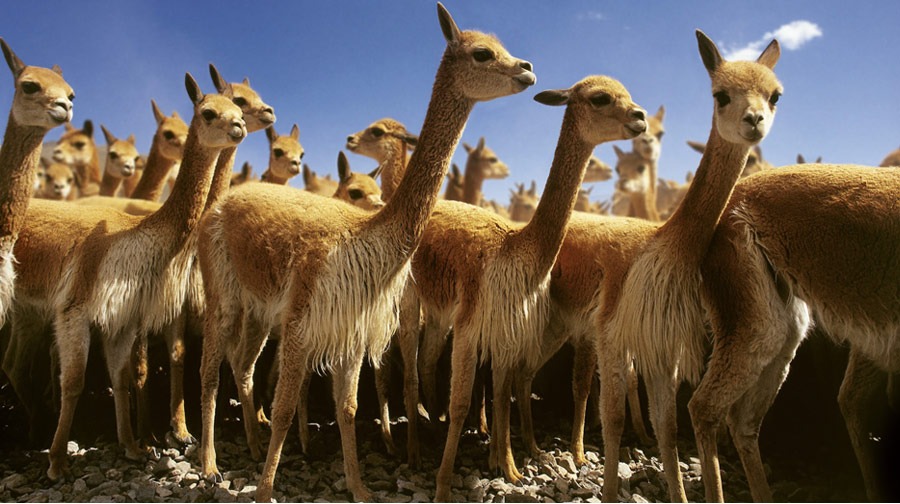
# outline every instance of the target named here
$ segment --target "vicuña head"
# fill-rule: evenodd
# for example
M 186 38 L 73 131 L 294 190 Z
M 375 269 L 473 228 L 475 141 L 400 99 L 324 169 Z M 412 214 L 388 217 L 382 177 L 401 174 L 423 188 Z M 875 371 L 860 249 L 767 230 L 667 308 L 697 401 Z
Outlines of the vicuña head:
M 338 164 L 339 184 L 334 196 L 365 210 L 378 210 L 385 204 L 381 197 L 382 191 L 375 180 L 381 171 L 381 166 L 367 174 L 363 174 L 352 172 L 345 154 L 341 151 L 338 156 Z
M 50 69 L 25 65 L 1 37 L 0 46 L 14 78 L 15 84 L 15 91 L 11 109 L 11 116 L 17 125 L 37 127 L 46 131 L 71 121 L 73 114 L 74 91 L 62 77 L 62 72 L 57 65 Z
M 647 117 L 648 123 L 648 128 L 646 132 L 632 140 L 633 150 L 648 160 L 655 161 L 659 159 L 661 152 L 661 140 L 665 132 L 663 121 L 665 113 L 665 108 L 661 105 L 655 115 Z
M 159 108 L 155 101 L 151 99 L 152 109 L 157 125 L 154 141 L 154 145 L 158 145 L 159 152 L 162 156 L 171 161 L 181 161 L 183 155 L 184 145 L 188 132 L 188 126 L 181 118 L 177 112 L 173 112 L 171 116 L 166 116 Z
M 96 148 L 93 136 L 93 124 L 91 120 L 85 120 L 81 129 L 77 129 L 69 123 L 65 123 L 65 131 L 56 144 L 53 151 L 53 160 L 74 166 L 83 166 L 92 162 L 96 157 Z
M 57 200 L 68 200 L 73 194 L 73 190 L 77 191 L 75 174 L 71 167 L 65 163 L 53 162 L 49 162 L 43 168 L 43 189 L 38 196 L 43 198 Z
M 241 83 L 227 83 L 213 64 L 209 64 L 209 69 L 211 77 L 218 92 L 230 98 L 243 112 L 243 117 L 246 122 L 246 129 L 250 133 L 266 128 L 275 123 L 276 119 L 274 109 L 263 101 L 259 95 L 250 86 L 249 79 L 245 78 Z
M 107 142 L 107 155 L 105 171 L 109 175 L 118 179 L 129 178 L 135 174 L 140 155 L 135 145 L 135 139 L 134 135 L 130 135 L 127 139 L 123 140 L 119 139 L 107 130 L 105 126 L 101 125 L 101 129 L 103 132 Z
M 266 135 L 269 141 L 270 153 L 267 175 L 277 181 L 286 181 L 300 173 L 302 165 L 302 159 L 305 153 L 303 148 L 299 141 L 299 127 L 294 123 L 289 135 L 278 135 L 273 125 L 266 128 Z
M 611 179 L 613 174 L 613 169 L 607 164 L 592 154 L 588 162 L 588 163 L 583 180 L 583 183 L 601 182 Z

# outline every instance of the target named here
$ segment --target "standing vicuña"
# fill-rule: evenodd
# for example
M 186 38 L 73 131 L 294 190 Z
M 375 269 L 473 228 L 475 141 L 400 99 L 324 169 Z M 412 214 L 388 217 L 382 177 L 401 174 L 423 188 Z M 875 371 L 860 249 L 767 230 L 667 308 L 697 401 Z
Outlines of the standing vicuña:
M 295 410 L 298 389 L 312 367 L 332 370 L 336 408 L 348 489 L 358 501 L 371 497 L 359 475 L 354 421 L 359 373 L 366 353 L 377 363 L 397 326 L 399 297 L 408 276 L 410 256 L 418 243 L 469 114 L 476 103 L 523 91 L 535 82 L 530 63 L 512 57 L 494 37 L 473 31 L 461 32 L 445 8 L 438 3 L 438 14 L 447 45 L 436 79 L 420 140 L 396 193 L 381 211 L 374 215 L 337 201 L 271 184 L 247 184 L 232 191 L 203 222 L 199 253 L 208 302 L 201 375 L 203 422 L 201 456 L 204 476 L 219 479 L 212 443 L 216 392 L 224 339 L 239 333 L 246 351 L 259 353 L 258 331 L 239 330 L 239 324 L 253 319 L 270 327 L 280 321 L 283 333 L 280 348 L 281 374 L 276 387 L 272 420 L 272 433 L 266 463 L 257 492 L 257 501 L 269 500 L 283 444 Z M 257 232 L 247 235 L 248 225 Z

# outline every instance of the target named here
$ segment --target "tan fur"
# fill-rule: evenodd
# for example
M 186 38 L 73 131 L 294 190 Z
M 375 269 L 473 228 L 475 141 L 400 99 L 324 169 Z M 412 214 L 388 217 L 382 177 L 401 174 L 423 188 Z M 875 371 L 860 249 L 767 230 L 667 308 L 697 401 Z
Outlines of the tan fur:
M 195 113 L 185 150 L 184 170 L 174 192 L 159 211 L 146 218 L 130 216 L 109 208 L 97 206 L 79 206 L 76 212 L 70 204 L 37 200 L 29 208 L 27 225 L 16 248 L 20 256 L 22 276 L 17 302 L 38 307 L 53 314 L 56 344 L 59 349 L 62 404 L 57 430 L 50 451 L 49 478 L 56 480 L 67 472 L 66 445 L 77 399 L 83 385 L 91 327 L 99 329 L 104 335 L 104 351 L 114 390 L 119 441 L 125 448 L 128 458 L 143 458 L 131 431 L 128 392 L 132 373 L 129 369 L 130 353 L 136 339 L 160 329 L 177 314 L 187 295 L 187 279 L 192 257 L 189 244 L 192 230 L 203 208 L 216 160 L 220 151 L 241 141 L 247 133 L 239 109 L 222 95 L 203 95 L 189 74 L 185 83 L 195 106 Z
M 161 202 L 106 196 L 91 196 L 83 198 L 79 198 L 71 202 L 78 205 L 99 206 L 104 206 L 116 209 L 124 213 L 136 216 L 147 216 L 157 211 L 162 206 Z
M 617 192 L 626 196 L 630 202 L 628 216 L 644 219 L 656 222 L 660 220 L 656 205 L 655 179 L 654 174 L 656 172 L 655 161 L 647 159 L 636 151 L 626 153 L 614 145 L 614 150 L 617 156 L 616 172 L 618 176 L 616 187 Z
M 89 120 L 85 120 L 82 129 L 77 129 L 69 123 L 65 123 L 65 131 L 56 143 L 53 152 L 53 160 L 70 165 L 76 173 L 82 189 L 82 194 L 87 196 L 98 194 L 102 177 L 98 151 L 93 136 L 93 123 Z
M 772 169 L 774 166 L 763 158 L 761 147 L 757 145 L 750 151 L 743 171 L 740 177 L 745 177 L 761 171 Z M 688 141 L 687 144 L 696 151 L 702 154 L 706 147 L 705 143 L 693 141 Z
M 509 175 L 509 167 L 497 157 L 493 150 L 486 146 L 484 137 L 481 137 L 475 147 L 462 143 L 468 154 L 463 182 L 463 201 L 475 205 L 480 205 L 483 198 L 482 188 L 485 179 L 503 179 Z
M 270 147 L 269 166 L 260 179 L 265 182 L 283 185 L 287 184 L 289 180 L 300 173 L 302 159 L 305 151 L 299 141 L 299 127 L 294 124 L 289 135 L 278 135 L 273 126 L 266 127 L 266 132 Z
M 486 200 L 482 199 L 480 206 L 497 214 L 505 219 L 510 219 L 510 214 L 506 207 L 500 204 L 494 200 Z
M 233 187 L 252 181 L 256 180 L 256 178 L 253 174 L 252 164 L 251 166 L 249 162 L 244 162 L 240 172 L 233 172 L 231 179 L 230 186 Z
M 409 259 L 421 235 L 469 113 L 475 103 L 519 92 L 535 82 L 528 63 L 512 58 L 494 37 L 475 32 L 461 32 L 440 3 L 439 16 L 448 45 L 435 81 L 434 92 L 422 130 L 424 135 L 411 158 L 407 173 L 387 205 L 374 215 L 337 201 L 271 184 L 244 185 L 230 193 L 203 222 L 199 257 L 207 292 L 208 307 L 202 368 L 203 435 L 200 455 L 204 476 L 219 479 L 212 445 L 215 392 L 222 357 L 255 359 L 260 343 L 246 345 L 259 332 L 236 329 L 238 321 L 256 319 L 265 329 L 281 322 L 280 377 L 276 386 L 269 453 L 255 498 L 263 502 L 269 499 L 283 443 L 294 414 L 296 393 L 312 367 L 331 367 L 347 485 L 355 500 L 367 500 L 371 495 L 361 481 L 357 458 L 354 422 L 358 376 L 366 350 L 376 363 L 398 324 L 398 304 L 408 272 Z M 490 64 L 482 65 L 469 53 L 487 50 L 494 56 Z M 236 355 L 239 346 L 248 354 Z M 248 237 L 245 229 L 257 230 Z
M 674 214 L 647 242 L 643 250 L 631 263 L 620 289 L 600 313 L 599 327 L 604 328 L 597 346 L 601 367 L 604 448 L 608 461 L 617 457 L 624 414 L 623 376 L 632 353 L 638 370 L 645 378 L 650 397 L 651 417 L 658 440 L 671 501 L 686 500 L 680 472 L 676 445 L 675 394 L 682 379 L 698 382 L 705 359 L 706 326 L 700 298 L 700 265 L 718 221 L 734 185 L 744 168 L 748 152 L 769 132 L 781 86 L 771 69 L 781 53 L 775 40 L 765 49 L 757 62 L 725 62 L 712 42 L 698 30 L 697 37 L 701 56 L 710 76 L 715 104 L 710 138 L 691 188 Z M 607 463 L 604 480 L 604 500 L 616 499 L 618 480 L 615 467 Z M 604 360 L 619 362 L 604 365 Z
M 517 222 L 529 222 L 533 216 L 539 202 L 539 196 L 537 193 L 536 181 L 532 181 L 530 188 L 526 192 L 524 184 L 516 184 L 516 190 L 511 190 L 511 196 L 509 208 L 509 216 L 512 221 Z
M 382 183 L 382 195 L 385 201 L 390 201 L 405 172 L 408 159 L 407 151 L 414 147 L 418 140 L 417 136 L 408 132 L 403 124 L 391 118 L 383 118 L 371 124 L 363 130 L 348 136 L 346 144 L 347 149 L 352 152 L 378 160 Z
M 182 159 L 184 146 L 189 128 L 175 111 L 171 116 L 166 116 L 159 108 L 155 101 L 151 100 L 152 109 L 157 126 L 145 166 L 139 182 L 130 195 L 131 198 L 152 201 L 158 201 L 163 192 L 163 188 L 170 174 Z
M 661 219 L 666 220 L 672 215 L 686 195 L 693 177 L 692 173 L 688 171 L 685 182 L 681 183 L 670 180 L 659 179 L 657 183 L 657 206 Z
M 690 404 L 709 499 L 722 499 L 715 440 L 717 427 L 725 417 L 745 468 L 754 500 L 772 500 L 758 449 L 758 428 L 787 374 L 789 364 L 809 326 L 810 313 L 816 313 L 821 328 L 837 340 L 850 346 L 851 356 L 839 397 L 870 499 L 881 501 L 879 475 L 868 447 L 868 434 L 856 421 L 865 402 L 857 400 L 875 395 L 859 377 L 866 367 L 894 373 L 900 369 L 900 231 L 900 213 L 896 212 L 900 187 L 900 168 L 877 169 L 863 166 L 810 164 L 782 167 L 743 179 L 737 186 L 716 232 L 703 266 L 703 297 L 709 310 L 715 343 L 708 369 Z
M 100 196 L 117 196 L 121 188 L 123 180 L 133 177 L 136 173 L 136 167 L 140 157 L 135 144 L 135 139 L 133 135 L 124 140 L 118 139 L 102 125 L 100 125 L 107 142 L 107 153 L 103 177 L 101 181 Z
M 15 90 L 0 152 L 0 325 L 5 324 L 7 312 L 13 301 L 16 276 L 15 267 L 14 247 L 24 223 L 25 214 L 34 190 L 36 169 L 39 163 L 44 137 L 49 130 L 72 120 L 72 102 L 75 93 L 62 77 L 62 71 L 56 66 L 50 69 L 25 65 L 4 40 L 0 37 L 0 47 L 13 76 Z
M 593 155 L 592 155 L 587 166 L 583 182 L 585 183 L 602 182 L 611 179 L 613 175 L 613 169 L 609 165 Z
M 338 184 L 336 181 L 332 180 L 330 174 L 323 177 L 318 176 L 315 172 L 310 169 L 308 165 L 304 164 L 303 167 L 303 177 L 305 188 L 308 191 L 318 195 L 327 197 L 333 195 L 337 188 Z
M 77 199 L 79 195 L 79 191 L 75 173 L 71 167 L 67 164 L 58 162 L 50 162 L 44 169 L 44 176 L 43 191 L 37 197 L 47 199 L 72 201 Z
M 900 166 L 900 149 L 897 149 L 888 154 L 882 161 L 879 165 L 881 167 Z M 816 161 L 819 162 L 820 160 Z
M 494 387 L 494 414 L 490 466 L 502 470 L 507 479 L 514 482 L 522 478 L 515 465 L 509 440 L 509 405 L 515 368 L 525 365 L 535 369 L 541 358 L 541 336 L 550 319 L 550 271 L 564 237 L 566 224 L 572 212 L 585 170 L 594 147 L 601 142 L 634 138 L 646 129 L 645 112 L 632 101 L 628 91 L 616 80 L 601 76 L 590 76 L 568 89 L 542 92 L 535 98 L 545 104 L 567 105 L 555 155 L 541 203 L 527 225 L 515 225 L 491 213 L 470 205 L 444 202 L 435 209 L 413 261 L 413 274 L 426 319 L 453 319 L 452 375 L 449 432 L 437 480 L 436 501 L 449 498 L 450 482 L 463 421 L 468 410 L 478 360 L 491 362 Z M 423 334 L 423 339 L 445 338 L 446 327 L 437 332 Z
M 453 163 L 450 171 L 447 176 L 447 182 L 443 199 L 453 201 L 463 201 L 463 197 L 464 177 L 457 164 Z

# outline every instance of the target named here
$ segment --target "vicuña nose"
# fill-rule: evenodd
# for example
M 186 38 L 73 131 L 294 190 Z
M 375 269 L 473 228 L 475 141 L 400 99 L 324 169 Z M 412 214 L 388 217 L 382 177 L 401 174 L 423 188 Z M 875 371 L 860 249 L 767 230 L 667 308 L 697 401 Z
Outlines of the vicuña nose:
M 531 72 L 533 71 L 533 65 L 529 62 L 524 60 L 519 62 L 519 66 L 525 70 Z
M 764 117 L 761 113 L 749 112 L 744 115 L 743 120 L 752 126 L 756 127 L 763 121 Z
M 55 100 L 54 105 L 59 106 L 63 108 L 68 111 L 72 109 L 72 102 L 71 102 L 67 99 L 60 98 L 60 99 Z
M 631 111 L 630 115 L 632 119 L 639 120 L 645 120 L 646 116 L 646 114 L 644 110 L 640 109 L 636 109 Z

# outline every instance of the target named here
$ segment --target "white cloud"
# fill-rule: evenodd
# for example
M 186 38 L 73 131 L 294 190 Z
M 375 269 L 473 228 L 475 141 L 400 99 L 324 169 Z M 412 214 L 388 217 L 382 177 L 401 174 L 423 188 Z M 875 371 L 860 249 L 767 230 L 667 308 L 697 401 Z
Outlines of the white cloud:
M 578 14 L 578 20 L 600 21 L 604 20 L 605 16 L 600 12 L 592 11 L 587 12 Z
M 774 38 L 778 40 L 781 46 L 787 50 L 797 50 L 813 39 L 824 35 L 821 29 L 817 24 L 804 20 L 798 20 L 781 26 L 774 31 L 766 33 L 760 39 L 739 47 L 725 51 L 723 57 L 728 60 L 755 60 L 768 43 Z

